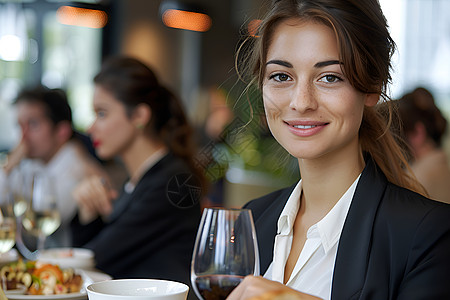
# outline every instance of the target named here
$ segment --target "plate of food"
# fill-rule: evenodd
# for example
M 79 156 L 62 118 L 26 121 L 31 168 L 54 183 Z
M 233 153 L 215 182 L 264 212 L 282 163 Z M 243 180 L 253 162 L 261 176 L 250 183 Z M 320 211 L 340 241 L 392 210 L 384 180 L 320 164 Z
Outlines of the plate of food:
M 0 275 L 6 282 L 7 289 L 5 293 L 9 300 L 45 300 L 66 299 L 70 300 L 83 299 L 87 298 L 86 287 L 92 283 L 105 280 L 111 279 L 110 275 L 94 271 L 85 271 L 81 269 L 67 268 L 60 268 L 59 265 L 34 261 L 26 261 L 18 260 L 17 262 L 11 263 L 4 266 L 0 269 Z

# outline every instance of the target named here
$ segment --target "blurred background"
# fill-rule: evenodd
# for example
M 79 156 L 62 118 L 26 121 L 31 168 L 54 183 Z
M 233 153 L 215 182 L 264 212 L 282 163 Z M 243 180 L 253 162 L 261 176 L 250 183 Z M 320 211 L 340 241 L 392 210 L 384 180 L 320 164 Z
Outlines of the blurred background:
M 53 0 L 4 1 L 0 2 L 0 151 L 7 151 L 16 145 L 20 137 L 20 129 L 17 124 L 12 102 L 20 89 L 26 86 L 41 83 L 51 88 L 62 88 L 67 91 L 73 112 L 74 124 L 79 131 L 86 131 L 94 116 L 91 106 L 93 89 L 92 80 L 105 56 L 117 54 L 127 54 L 141 59 L 154 69 L 164 84 L 173 90 L 182 98 L 189 116 L 199 132 L 200 153 L 212 154 L 214 163 L 205 159 L 205 167 L 211 181 L 218 183 L 215 197 L 231 206 L 238 206 L 250 198 L 292 183 L 298 179 L 296 164 L 273 142 L 264 122 L 262 107 L 259 102 L 253 102 L 252 112 L 245 97 L 241 96 L 244 84 L 238 80 L 235 70 L 235 54 L 241 41 L 251 33 L 252 25 L 265 10 L 267 3 L 262 0 L 186 0 L 172 1 L 150 0 L 119 0 L 72 2 Z M 391 97 L 396 98 L 418 86 L 424 86 L 432 92 L 439 107 L 448 119 L 450 114 L 450 0 L 380 0 L 398 48 L 395 58 L 393 83 L 391 87 Z M 450 147 L 447 136 L 445 144 L 447 151 Z

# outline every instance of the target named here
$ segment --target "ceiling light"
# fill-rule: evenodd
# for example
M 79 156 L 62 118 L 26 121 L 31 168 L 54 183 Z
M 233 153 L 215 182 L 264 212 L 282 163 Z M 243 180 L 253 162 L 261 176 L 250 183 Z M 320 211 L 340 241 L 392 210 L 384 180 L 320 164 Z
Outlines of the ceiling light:
M 108 21 L 108 17 L 107 13 L 103 10 L 96 7 L 94 8 L 89 7 L 87 3 L 73 3 L 75 4 L 66 5 L 59 7 L 57 11 L 57 18 L 60 23 L 67 25 L 86 27 L 93 28 L 102 28 L 106 25 Z
M 212 25 L 212 21 L 209 15 L 206 14 L 196 7 L 189 5 L 176 1 L 162 1 L 160 8 L 161 17 L 164 24 L 168 27 L 187 30 L 201 32 L 205 32 L 209 30 Z

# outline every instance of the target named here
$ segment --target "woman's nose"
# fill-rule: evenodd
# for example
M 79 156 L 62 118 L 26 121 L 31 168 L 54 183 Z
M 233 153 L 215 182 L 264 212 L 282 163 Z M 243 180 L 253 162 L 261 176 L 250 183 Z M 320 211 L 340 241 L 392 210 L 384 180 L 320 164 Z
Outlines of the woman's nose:
M 92 134 L 92 133 L 94 129 L 95 123 L 97 122 L 93 121 L 95 122 L 92 122 L 90 126 L 88 127 L 86 131 L 88 134 Z
M 315 96 L 314 89 L 309 83 L 301 83 L 299 82 L 293 90 L 290 101 L 289 105 L 290 109 L 295 110 L 301 112 L 305 112 L 309 110 L 313 110 L 317 109 L 318 104 Z

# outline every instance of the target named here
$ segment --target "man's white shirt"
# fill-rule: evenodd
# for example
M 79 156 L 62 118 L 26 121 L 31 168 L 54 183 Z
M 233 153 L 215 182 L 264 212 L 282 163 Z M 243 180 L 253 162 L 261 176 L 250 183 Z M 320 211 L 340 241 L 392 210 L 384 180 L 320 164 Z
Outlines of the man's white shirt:
M 49 176 L 54 184 L 57 206 L 60 213 L 62 223 L 58 231 L 49 241 L 51 246 L 71 246 L 69 225 L 77 210 L 77 204 L 72 195 L 73 190 L 83 179 L 100 172 L 100 166 L 90 157 L 80 149 L 81 146 L 76 142 L 69 141 L 63 146 L 47 164 L 44 164 L 38 160 L 34 159 L 25 159 L 13 170 L 8 178 L 4 172 L 0 167 L 0 192 L 4 193 L 7 187 L 20 186 L 23 180 L 27 180 L 24 176 L 33 176 L 33 174 L 43 173 L 44 175 Z M 31 178 L 27 179 L 31 190 Z

